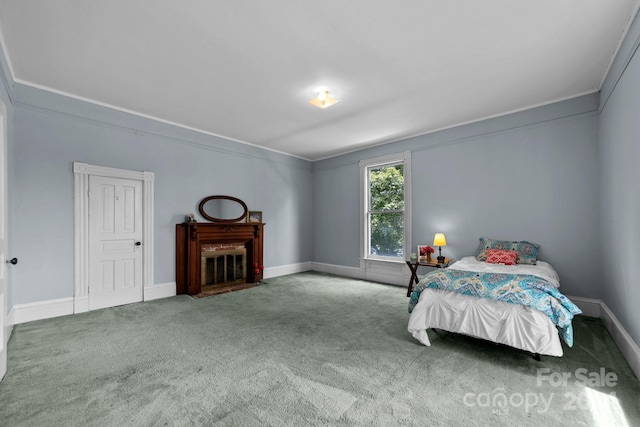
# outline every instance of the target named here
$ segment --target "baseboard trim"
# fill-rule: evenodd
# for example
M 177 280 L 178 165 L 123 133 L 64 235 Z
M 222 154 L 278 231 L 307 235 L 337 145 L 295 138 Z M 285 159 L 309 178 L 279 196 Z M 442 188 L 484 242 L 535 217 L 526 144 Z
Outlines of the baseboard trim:
M 89 296 L 82 296 L 76 298 L 72 297 L 22 304 L 14 304 L 8 315 L 7 319 L 8 325 L 14 325 L 39 320 L 80 313 L 89 311 Z M 176 286 L 175 282 L 168 282 L 144 287 L 144 301 L 176 296 Z
M 380 283 L 397 286 L 402 286 L 406 288 L 408 284 L 409 279 L 402 276 L 398 276 L 397 274 L 389 274 L 381 272 L 377 272 L 367 271 L 365 275 L 365 280 Z
M 617 318 L 604 302 L 601 302 L 601 318 L 611 336 L 638 379 L 640 379 L 640 348 L 637 344 L 624 328 Z
M 7 317 L 7 323 L 5 326 L 5 333 L 4 338 L 5 336 L 4 348 L 6 349 L 11 335 L 13 331 L 13 326 L 12 324 L 8 324 L 8 315 Z
M 638 379 L 640 379 L 640 348 L 624 328 L 617 318 L 604 302 L 598 299 L 568 296 L 568 298 L 578 306 L 583 311 L 583 315 L 591 317 L 600 318 L 620 351 L 627 362 Z
M 83 296 L 75 297 L 74 300 L 74 314 L 82 313 L 90 311 L 89 310 L 89 298 L 88 294 Z
M 176 281 L 159 284 L 156 284 L 144 287 L 143 300 L 148 301 L 164 298 L 171 297 L 176 295 Z
M 9 314 L 9 323 L 12 325 L 73 314 L 74 312 L 74 297 L 64 298 L 24 304 L 14 304 Z
M 308 271 L 312 269 L 312 262 L 302 262 L 304 263 L 299 263 L 280 266 L 274 267 L 265 268 L 263 276 L 265 279 L 292 274 Z
M 338 265 L 314 262 L 311 263 L 312 270 L 341 276 L 381 283 L 407 287 L 409 276 L 404 274 L 405 265 L 400 265 L 396 263 L 373 260 L 369 260 L 361 266 L 363 267 L 350 267 Z
M 350 267 L 331 264 L 321 263 L 315 262 L 311 262 L 311 270 L 325 273 L 334 274 L 340 276 L 348 277 L 358 279 L 362 279 L 360 268 L 356 267 Z
M 602 319 L 603 323 L 638 379 L 640 379 L 640 348 L 624 328 L 612 311 L 601 300 L 581 297 L 568 297 L 583 311 L 583 315 Z M 6 345 L 12 332 L 14 325 L 39 320 L 74 314 L 84 307 L 85 298 L 65 298 L 22 304 L 14 304 L 7 317 L 7 323 L 5 333 Z M 265 278 L 312 270 L 352 278 L 361 279 L 361 273 L 360 268 L 313 262 L 308 262 L 265 269 Z M 144 287 L 144 300 L 147 301 L 174 296 L 176 287 L 175 281 Z M 390 276 L 384 275 L 387 280 Z M 88 297 L 86 303 L 88 310 Z
M 602 300 L 582 297 L 567 296 L 570 300 L 580 308 L 585 316 L 599 318 L 601 317 L 601 308 Z

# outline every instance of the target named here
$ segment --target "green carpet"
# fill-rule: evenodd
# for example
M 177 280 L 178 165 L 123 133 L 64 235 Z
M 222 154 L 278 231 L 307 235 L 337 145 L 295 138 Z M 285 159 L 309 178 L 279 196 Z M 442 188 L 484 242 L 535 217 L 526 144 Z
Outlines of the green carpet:
M 198 299 L 182 296 L 17 325 L 8 345 L 8 372 L 0 387 L 0 426 L 335 426 L 451 425 L 586 426 L 640 425 L 640 385 L 600 321 L 580 316 L 575 319 L 575 347 L 566 349 L 563 358 L 545 357 L 538 363 L 528 353 L 440 330 L 429 332 L 432 347 L 421 346 L 407 331 L 408 319 L 406 289 L 310 272 L 269 279 L 267 284 L 240 291 Z

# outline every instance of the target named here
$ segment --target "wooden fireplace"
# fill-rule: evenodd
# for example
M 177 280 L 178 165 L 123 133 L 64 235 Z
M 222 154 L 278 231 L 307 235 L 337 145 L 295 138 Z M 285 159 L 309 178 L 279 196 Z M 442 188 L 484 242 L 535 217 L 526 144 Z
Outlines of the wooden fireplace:
M 204 257 L 202 246 L 209 244 L 232 243 L 242 242 L 246 251 L 246 283 L 256 283 L 262 279 L 263 268 L 263 223 L 235 223 L 229 224 L 207 223 L 183 223 L 176 225 L 176 294 L 184 294 L 195 295 L 200 293 L 204 284 L 202 283 L 203 271 L 202 261 Z
M 218 279 L 213 280 L 213 285 L 208 278 L 212 276 L 212 270 L 216 279 L 223 268 L 226 272 L 221 277 L 228 277 L 237 283 L 239 279 L 247 283 L 255 283 L 262 280 L 263 270 L 263 238 L 264 222 L 239 222 L 248 217 L 246 206 L 241 200 L 228 196 L 211 196 L 200 202 L 200 212 L 206 218 L 215 222 L 207 223 L 202 223 L 190 221 L 176 225 L 176 294 L 198 295 L 205 288 L 217 285 Z M 239 217 L 228 220 L 224 220 L 209 216 L 205 210 L 205 204 L 212 199 L 223 199 L 232 200 L 242 205 L 244 212 Z M 223 249 L 218 256 L 212 248 Z M 210 263 L 212 257 L 217 260 L 213 267 Z

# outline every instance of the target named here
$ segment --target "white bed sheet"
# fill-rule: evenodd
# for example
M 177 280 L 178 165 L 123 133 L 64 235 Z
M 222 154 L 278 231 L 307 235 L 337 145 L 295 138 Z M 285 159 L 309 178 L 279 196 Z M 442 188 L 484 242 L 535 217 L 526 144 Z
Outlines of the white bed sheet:
M 538 260 L 536 265 L 520 264 L 515 265 L 493 264 L 477 260 L 474 256 L 467 256 L 449 266 L 448 268 L 457 270 L 495 273 L 518 274 L 528 274 L 540 277 L 548 281 L 559 289 L 559 278 L 558 274 L 551 264 Z
M 477 298 L 444 290 L 427 288 L 421 292 L 419 300 L 411 314 L 408 325 L 409 332 L 424 345 L 430 346 L 427 329 L 436 328 L 492 341 L 535 353 L 560 357 L 563 353 L 558 330 L 551 320 L 543 313 L 525 306 L 486 299 Z M 513 266 L 499 266 L 476 261 L 474 257 L 466 257 L 449 267 L 460 270 L 504 272 L 498 267 L 515 267 Z M 558 283 L 557 274 L 549 264 L 541 266 L 547 271 L 543 274 L 552 277 L 555 273 L 555 283 Z M 509 271 L 515 274 L 533 274 L 530 268 L 523 269 L 530 272 L 523 273 L 515 266 L 517 272 Z M 475 268 L 471 267 L 477 263 L 482 264 Z M 547 277 L 542 277 L 550 281 Z

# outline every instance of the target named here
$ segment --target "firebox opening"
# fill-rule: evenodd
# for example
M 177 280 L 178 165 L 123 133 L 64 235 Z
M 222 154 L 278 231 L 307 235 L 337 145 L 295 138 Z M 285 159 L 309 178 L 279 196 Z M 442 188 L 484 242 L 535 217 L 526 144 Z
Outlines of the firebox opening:
M 240 243 L 208 244 L 203 244 L 201 248 L 201 285 L 203 291 L 208 289 L 244 283 L 246 282 L 247 274 L 247 252 L 244 243 Z

